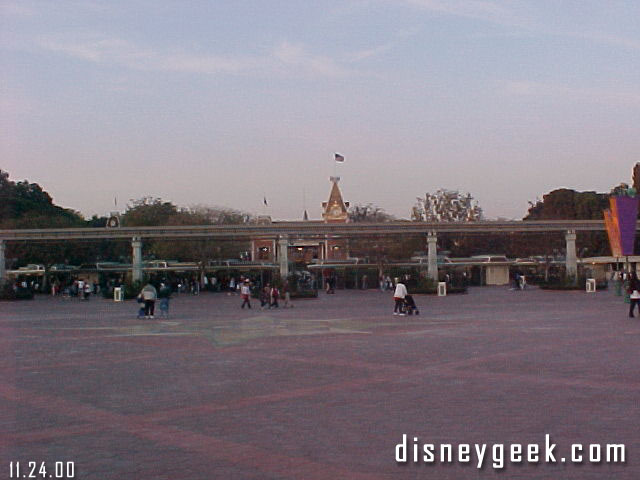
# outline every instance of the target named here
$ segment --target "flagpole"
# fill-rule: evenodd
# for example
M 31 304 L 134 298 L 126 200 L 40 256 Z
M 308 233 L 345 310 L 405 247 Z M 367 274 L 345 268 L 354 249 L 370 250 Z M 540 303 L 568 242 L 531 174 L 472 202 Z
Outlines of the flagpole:
M 334 172 L 334 177 L 337 177 L 337 162 L 335 157 L 335 153 L 333 154 Z

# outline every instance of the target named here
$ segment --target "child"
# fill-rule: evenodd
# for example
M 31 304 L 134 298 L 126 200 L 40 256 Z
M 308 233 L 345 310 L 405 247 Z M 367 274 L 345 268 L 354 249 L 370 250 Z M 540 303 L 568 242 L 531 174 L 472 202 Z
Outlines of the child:
M 161 298 L 159 306 L 160 310 L 162 316 L 168 316 L 169 312 L 169 298 L 167 297 L 163 297 L 165 298 Z
M 142 294 L 139 294 L 136 299 L 137 303 L 139 304 L 139 308 L 137 316 L 137 320 L 145 317 L 145 314 L 144 301 L 142 297 Z

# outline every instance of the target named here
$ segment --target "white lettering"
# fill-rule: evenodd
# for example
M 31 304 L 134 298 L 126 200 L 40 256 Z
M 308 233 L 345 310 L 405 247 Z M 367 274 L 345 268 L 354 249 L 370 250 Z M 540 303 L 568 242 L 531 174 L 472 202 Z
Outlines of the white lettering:
M 514 463 L 520 463 L 522 460 L 522 445 L 520 444 L 512 444 L 511 447 L 511 462 Z
M 607 444 L 606 447 L 607 447 L 606 460 L 607 462 L 622 463 L 626 463 L 625 456 L 625 444 Z M 611 455 L 613 452 L 613 460 L 611 460 Z M 620 457 L 618 456 L 618 452 L 620 452 Z
M 578 451 L 582 451 L 583 449 L 581 444 L 573 444 L 571 448 L 572 454 L 572 462 L 577 463 L 583 462 L 582 461 L 582 455 L 577 454 Z
M 468 463 L 470 460 L 470 445 L 468 444 L 460 444 L 458 447 L 458 459 L 460 463 Z
M 493 444 L 493 467 L 497 469 L 502 469 L 504 466 L 504 444 Z
M 601 452 L 600 445 L 598 444 L 591 444 L 589 450 L 590 462 L 596 463 L 600 462 L 601 458 Z
M 481 469 L 482 467 L 486 449 L 486 444 L 482 444 L 482 445 L 475 444 L 475 448 L 478 459 L 477 469 Z
M 555 449 L 556 445 L 554 444 L 550 444 L 550 435 L 546 433 L 545 438 L 545 461 L 548 463 L 553 462 L 551 463 L 556 463 L 555 457 L 553 454 L 553 450 Z
M 407 435 L 403 434 L 403 442 L 396 445 L 396 462 L 401 463 L 406 463 L 407 459 L 406 453 L 407 445 L 406 443 L 407 439 Z
M 453 461 L 452 458 L 452 445 L 450 444 L 441 444 L 440 462 L 445 463 L 450 463 Z M 445 457 L 445 449 L 446 451 L 446 460 Z
M 539 445 L 537 444 L 529 444 L 528 447 L 528 462 L 531 463 L 537 463 L 539 460 Z
M 435 446 L 432 444 L 424 444 L 423 449 L 425 454 L 423 457 L 424 462 L 427 463 L 433 463 L 435 459 L 435 455 L 434 454 L 435 450 Z

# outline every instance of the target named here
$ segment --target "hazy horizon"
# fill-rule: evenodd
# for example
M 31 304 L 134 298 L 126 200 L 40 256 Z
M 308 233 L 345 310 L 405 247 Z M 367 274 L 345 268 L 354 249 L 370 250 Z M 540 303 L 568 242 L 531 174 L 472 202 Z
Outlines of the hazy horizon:
M 312 219 L 321 219 L 321 204 L 330 194 L 329 176 L 337 172 L 344 198 L 354 204 L 372 203 L 399 217 L 408 218 L 416 197 L 441 188 L 471 192 L 488 218 L 523 218 L 530 202 L 557 188 L 606 192 L 621 182 L 629 182 L 640 148 L 640 33 L 636 27 L 640 3 L 630 1 L 594 2 L 455 0 L 371 0 L 300 2 L 190 2 L 135 0 L 129 2 L 0 0 L 2 69 L 0 99 L 2 169 L 15 181 L 26 179 L 41 185 L 59 205 L 79 211 L 88 217 L 110 213 L 116 196 L 121 211 L 129 200 L 151 195 L 184 207 L 198 204 L 223 206 L 262 215 L 265 195 L 273 219 L 301 219 L 305 205 Z M 335 167 L 333 152 L 344 154 L 346 162 Z

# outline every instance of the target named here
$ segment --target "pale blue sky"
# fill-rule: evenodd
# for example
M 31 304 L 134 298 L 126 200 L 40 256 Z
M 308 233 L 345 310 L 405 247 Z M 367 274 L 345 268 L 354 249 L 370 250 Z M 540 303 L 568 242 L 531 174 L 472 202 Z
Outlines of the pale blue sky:
M 273 218 L 301 218 L 303 191 L 311 217 L 320 217 L 320 203 L 328 197 L 333 151 L 343 153 L 347 162 L 337 167 L 345 199 L 357 203 L 374 203 L 399 216 L 408 217 L 416 196 L 444 187 L 472 192 L 489 217 L 522 218 L 529 201 L 557 187 L 605 191 L 629 177 L 632 166 L 640 157 L 640 1 L 345 0 L 339 1 L 170 1 L 156 0 L 0 1 L 1 89 L 1 166 L 16 180 L 27 178 L 44 186 L 58 203 L 89 215 L 109 212 L 116 195 L 122 208 L 128 199 L 150 194 L 184 206 L 195 204 L 225 205 L 262 214 L 262 196 L 266 193 Z

